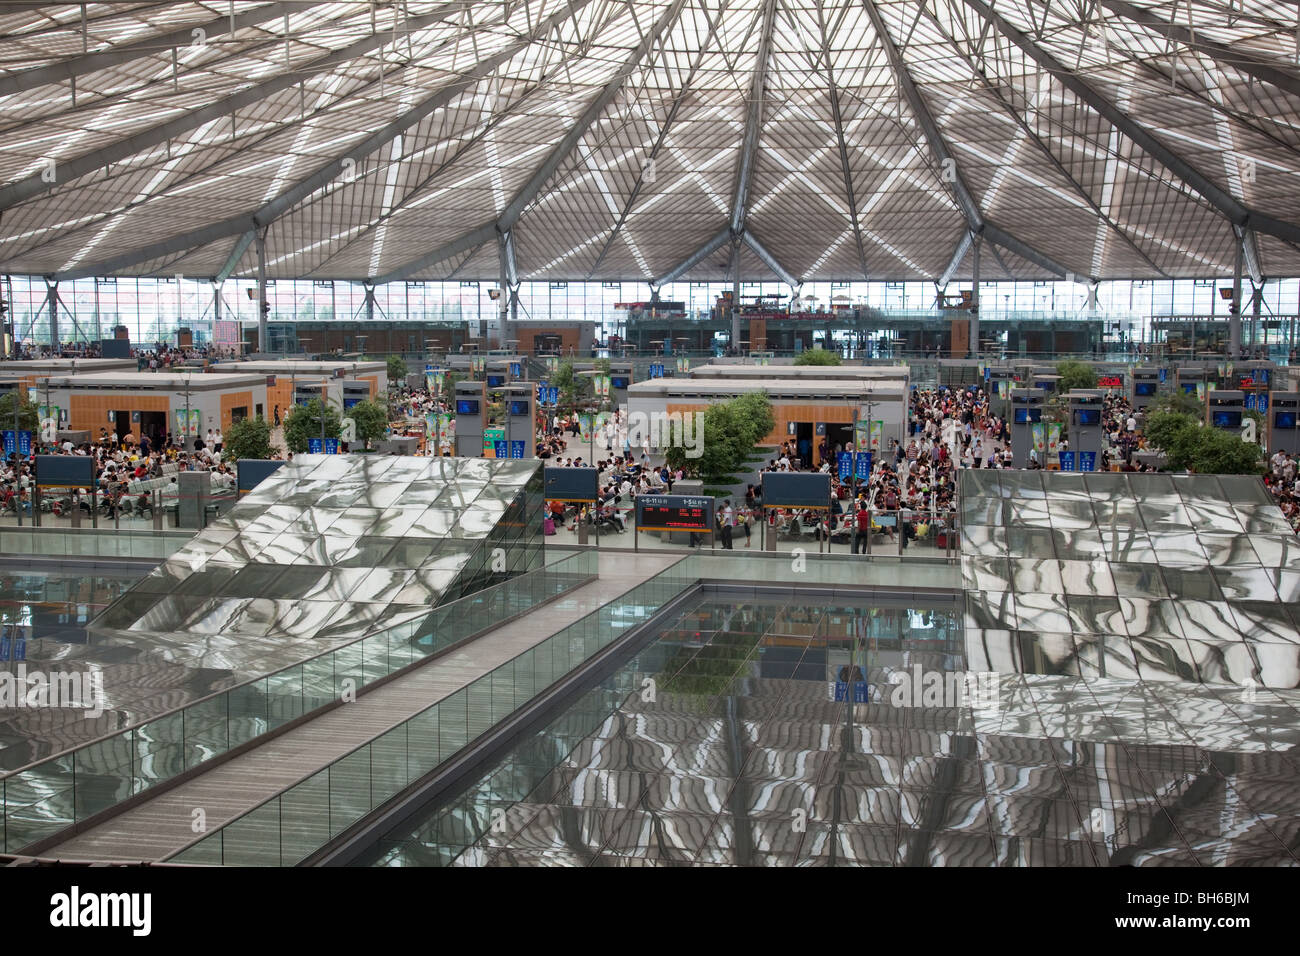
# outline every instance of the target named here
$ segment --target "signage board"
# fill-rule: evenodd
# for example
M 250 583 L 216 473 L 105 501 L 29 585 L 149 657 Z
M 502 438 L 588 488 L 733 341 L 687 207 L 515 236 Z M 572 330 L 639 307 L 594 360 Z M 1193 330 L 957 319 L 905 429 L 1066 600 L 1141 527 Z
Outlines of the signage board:
M 658 495 L 641 495 L 636 498 L 636 525 L 638 529 L 659 530 L 682 530 L 708 532 L 713 531 L 714 498 L 705 496 Z

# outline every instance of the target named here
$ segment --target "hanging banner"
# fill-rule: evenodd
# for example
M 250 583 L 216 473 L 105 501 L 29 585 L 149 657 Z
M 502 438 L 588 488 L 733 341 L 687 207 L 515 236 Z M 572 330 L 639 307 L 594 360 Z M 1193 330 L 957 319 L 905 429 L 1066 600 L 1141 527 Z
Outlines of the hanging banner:
M 689 374 L 690 368 L 690 359 L 687 357 L 678 357 L 676 361 L 676 367 L 677 373 L 682 375 Z
M 1009 398 L 1011 383 L 1009 380 L 1003 379 L 997 382 L 997 392 L 999 399 L 1005 400 Z
M 1033 449 L 1038 455 L 1040 462 L 1042 461 L 1042 457 L 1046 452 L 1046 431 L 1044 423 L 1031 423 L 1031 430 Z
M 870 422 L 869 435 L 869 450 L 875 452 L 881 449 L 883 438 L 883 420 L 875 420 Z
M 592 418 L 590 414 L 584 413 L 578 415 L 581 442 L 590 444 L 593 439 Z
M 869 423 L 864 420 L 857 420 L 854 425 L 854 446 L 858 449 L 863 449 L 867 448 L 869 437 Z
M 484 457 L 496 457 L 496 442 L 505 442 L 505 428 L 495 427 L 493 428 L 485 428 L 482 433 L 483 445 L 483 453 Z
M 175 413 L 176 426 L 175 434 L 193 438 L 199 434 L 199 425 L 201 418 L 201 413 L 199 409 L 189 409 L 187 421 L 187 414 L 185 409 L 177 409 Z
M 1061 423 L 1048 423 L 1047 434 L 1047 453 L 1050 457 L 1058 454 L 1059 450 L 1062 427 Z
M 1205 400 L 1207 387 L 1205 382 L 1198 382 L 1196 385 L 1196 392 L 1198 400 Z
M 549 374 L 553 375 L 558 371 L 559 365 L 559 359 L 555 356 L 550 356 L 546 358 L 546 366 Z

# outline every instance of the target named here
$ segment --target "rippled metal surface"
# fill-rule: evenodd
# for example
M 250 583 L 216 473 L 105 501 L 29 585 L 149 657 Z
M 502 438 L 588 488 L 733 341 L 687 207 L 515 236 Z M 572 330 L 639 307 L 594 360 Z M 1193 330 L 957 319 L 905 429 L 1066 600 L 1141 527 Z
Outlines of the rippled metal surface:
M 305 455 L 286 465 L 127 592 L 67 613 L 81 640 L 63 642 L 64 623 L 37 612 L 35 641 L 29 643 L 29 668 L 97 669 L 103 673 L 104 712 L 93 718 L 82 710 L 0 710 L 0 772 L 20 766 L 379 631 L 424 617 L 430 608 L 540 563 L 541 490 L 537 462 L 454 459 Z M 504 560 L 492 561 L 498 547 Z
M 1297 865 L 1299 771 L 1289 752 L 1299 740 L 1296 693 L 1139 679 L 1134 647 L 1159 662 L 1159 642 L 1010 630 L 978 632 L 975 646 L 961 639 L 959 614 L 949 609 L 846 602 L 820 608 L 794 598 L 735 602 L 707 596 L 661 623 L 660 636 L 600 683 L 578 693 L 546 728 L 524 736 L 465 790 L 428 809 L 416 825 L 390 834 L 374 864 L 392 866 L 912 866 Z M 992 699 L 930 699 L 916 682 L 927 674 L 950 675 L 969 668 L 1003 671 L 991 679 Z M 868 702 L 836 701 L 835 685 L 857 663 L 870 687 Z M 1017 673 L 1032 659 L 1066 672 Z M 1082 675 L 1086 661 L 1105 665 L 1112 677 Z M 1153 666 L 1192 667 L 1193 662 L 1170 657 Z
M 1296 688 L 1300 654 L 1300 617 L 1293 613 L 1300 595 L 1300 542 L 1257 479 L 1210 475 L 1005 473 L 986 476 L 964 471 L 961 477 L 966 540 L 962 561 L 967 600 L 965 625 L 975 648 L 989 642 L 1000 650 L 972 652 L 1003 658 L 1001 632 L 1069 632 L 1088 655 L 1026 655 L 1016 659 L 1016 671 L 1108 678 L 1114 669 L 1144 681 Z

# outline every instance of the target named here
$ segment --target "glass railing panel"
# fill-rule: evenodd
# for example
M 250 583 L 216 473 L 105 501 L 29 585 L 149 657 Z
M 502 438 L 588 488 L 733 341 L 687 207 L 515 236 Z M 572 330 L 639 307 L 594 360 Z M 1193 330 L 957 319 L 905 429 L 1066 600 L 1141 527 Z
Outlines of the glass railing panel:
M 229 704 L 228 693 L 196 703 L 182 710 L 185 735 L 185 770 L 193 767 L 227 751 L 229 747 L 229 725 L 226 712 Z
M 306 661 L 302 664 L 303 704 L 304 712 L 310 712 L 339 699 L 339 692 L 335 673 L 336 653 L 328 653 Z
M 133 794 L 133 764 L 132 743 L 134 731 L 103 739 L 83 747 L 73 753 L 75 806 L 76 819 L 82 820 L 111 806 Z
M 371 745 L 366 745 L 332 763 L 329 768 L 329 815 L 331 838 L 336 836 L 371 810 Z
M 288 790 L 279 798 L 281 810 L 281 865 L 293 866 L 327 843 L 331 837 L 330 820 L 330 775 L 327 769 L 314 774 Z
M 185 712 L 179 712 L 165 715 L 129 732 L 134 744 L 133 779 L 131 793 L 138 793 L 156 784 L 170 779 L 186 769 L 185 722 Z
M 304 665 L 295 665 L 269 676 L 267 680 L 268 708 L 269 727 L 275 729 L 301 716 L 304 711 Z
M 408 780 L 412 782 L 436 767 L 443 759 L 440 752 L 439 719 L 440 705 L 435 705 L 412 717 L 407 724 L 408 728 L 407 743 Z
M 281 821 L 281 801 L 278 797 L 269 802 L 232 821 L 222 828 L 223 838 L 223 864 L 227 866 L 282 866 L 280 847 Z
M 6 850 L 12 852 L 36 841 L 52 835 L 75 822 L 73 755 L 65 754 L 5 779 Z
M 267 690 L 268 680 L 264 678 L 254 682 L 236 687 L 227 692 L 229 700 L 229 742 L 232 749 L 252 740 L 267 731 L 269 727 Z
M 370 800 L 372 808 L 379 806 L 406 787 L 410 781 L 408 774 L 408 743 L 409 721 L 400 724 L 371 742 L 371 793 Z
M 470 692 L 463 688 L 437 703 L 438 717 L 440 762 L 447 759 L 466 745 L 471 737 L 469 726 L 468 715 Z
M 168 862 L 191 865 L 218 866 L 222 865 L 224 829 L 215 832 L 170 858 Z

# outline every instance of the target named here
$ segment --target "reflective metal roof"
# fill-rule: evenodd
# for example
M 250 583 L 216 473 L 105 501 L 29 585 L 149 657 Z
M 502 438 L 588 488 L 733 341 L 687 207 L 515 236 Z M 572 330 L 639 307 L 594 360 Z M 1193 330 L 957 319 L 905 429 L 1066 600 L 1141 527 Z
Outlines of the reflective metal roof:
M 984 278 L 1205 276 L 1230 274 L 1240 234 L 1249 274 L 1300 274 L 1300 199 L 1295 152 L 1300 135 L 1300 59 L 1292 5 L 1276 2 L 1105 0 L 1084 6 L 1023 0 L 653 0 L 632 4 L 614 0 L 225 2 L 23 4 L 0 14 L 0 214 L 0 272 L 65 276 L 116 274 L 252 275 L 257 231 L 265 230 L 269 276 L 383 279 L 534 277 L 652 279 L 673 275 L 702 279 L 726 276 L 734 249 L 746 280 L 970 277 L 969 234 L 985 237 Z
M 538 462 L 478 459 L 303 455 L 281 467 L 228 512 L 109 605 L 90 625 L 90 638 L 81 643 L 33 642 L 26 654 L 32 668 L 102 672 L 104 712 L 93 719 L 80 710 L 8 710 L 0 738 L 0 770 L 7 771 L 371 635 L 423 620 L 436 605 L 482 587 L 491 571 L 520 572 L 542 555 L 536 546 L 522 547 L 526 516 L 525 488 L 539 473 Z M 496 568 L 489 550 L 501 546 L 506 559 Z M 536 504 L 540 507 L 540 480 L 536 481 Z

